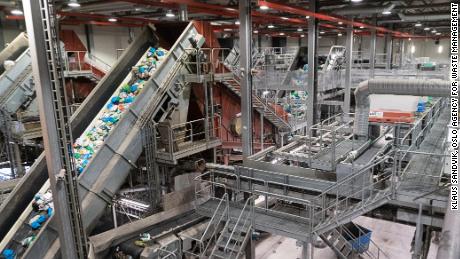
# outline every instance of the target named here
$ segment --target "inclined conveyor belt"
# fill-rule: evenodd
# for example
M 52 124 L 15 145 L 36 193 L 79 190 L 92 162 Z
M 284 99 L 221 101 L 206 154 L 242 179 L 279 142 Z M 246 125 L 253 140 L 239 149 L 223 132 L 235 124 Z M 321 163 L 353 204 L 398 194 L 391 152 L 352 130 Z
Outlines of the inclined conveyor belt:
M 13 66 L 0 75 L 0 107 L 10 114 L 15 114 L 21 106 L 31 101 L 35 96 L 34 86 L 33 84 L 32 77 L 31 58 L 29 49 L 26 49 L 15 61 Z
M 156 32 L 154 27 L 147 27 L 124 54 L 120 60 L 104 78 L 71 119 L 73 134 L 84 139 L 94 127 L 98 127 L 111 111 L 110 105 L 115 103 L 112 94 L 119 96 L 131 75 L 130 70 L 141 58 L 143 63 L 145 53 L 153 48 L 172 46 L 171 36 L 183 31 L 169 51 L 153 73 L 130 105 L 125 105 L 122 113 L 118 115 L 116 122 L 110 121 L 111 129 L 104 133 L 102 139 L 90 139 L 98 142 L 90 156 L 86 156 L 87 162 L 82 164 L 82 157 L 77 157 L 77 165 L 82 169 L 79 178 L 79 193 L 81 201 L 83 223 L 89 234 L 107 206 L 111 204 L 112 197 L 124 182 L 131 169 L 135 168 L 135 162 L 142 152 L 140 119 L 148 113 L 155 118 L 161 118 L 161 113 L 167 112 L 163 108 L 180 95 L 180 91 L 174 83 L 179 77 L 180 72 L 184 69 L 182 60 L 187 56 L 186 48 L 201 47 L 204 42 L 203 36 L 199 35 L 193 23 L 187 25 L 183 23 L 175 26 L 164 25 L 170 29 L 161 28 L 159 24 Z M 0 244 L 0 249 L 10 248 L 19 249 L 16 243 L 33 234 L 37 235 L 35 240 L 27 247 L 18 252 L 24 258 L 42 258 L 55 255 L 59 250 L 59 244 L 55 221 L 52 216 L 43 223 L 39 230 L 31 231 L 23 231 L 29 227 L 24 220 L 31 218 L 30 207 L 26 204 L 24 212 Z M 28 174 L 47 173 L 43 164 L 43 172 L 32 172 Z M 76 150 L 79 151 L 79 145 L 85 145 L 77 141 Z M 165 31 L 165 38 L 158 37 L 161 33 Z M 92 115 L 97 114 L 95 119 L 91 122 Z M 110 79 L 113 75 L 117 80 Z

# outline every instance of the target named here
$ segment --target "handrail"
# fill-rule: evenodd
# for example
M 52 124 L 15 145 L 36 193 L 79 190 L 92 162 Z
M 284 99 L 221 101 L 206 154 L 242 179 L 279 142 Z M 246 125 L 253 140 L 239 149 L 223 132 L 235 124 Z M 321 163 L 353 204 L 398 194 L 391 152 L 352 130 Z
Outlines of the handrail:
M 230 243 L 235 234 L 235 231 L 238 227 L 242 218 L 246 211 L 247 206 L 248 207 L 250 201 L 252 203 L 254 200 L 254 196 L 252 196 L 247 199 L 239 216 L 231 233 L 228 239 L 224 248 L 224 251 L 228 251 L 228 247 Z M 251 212 L 248 212 L 238 233 L 241 233 L 246 229 L 246 223 L 251 216 L 254 217 L 253 210 L 249 211 Z M 232 252 L 235 249 L 237 242 L 235 242 L 232 248 Z M 248 228 L 252 227 L 251 224 L 247 227 Z M 247 235 L 251 235 L 251 233 L 247 233 Z
M 226 185 L 202 179 L 205 176 L 211 176 L 211 172 L 207 172 L 194 178 L 195 186 L 194 184 L 195 192 L 195 199 L 198 200 L 199 193 L 202 191 L 197 191 L 197 181 L 200 187 L 202 183 L 211 183 L 210 187 L 217 186 L 224 188 L 224 194 L 221 198 L 211 197 L 209 198 L 220 200 L 207 226 L 203 233 L 199 239 L 192 237 L 187 237 L 194 240 L 198 243 L 200 250 L 199 255 L 193 253 L 188 251 L 184 251 L 185 253 L 189 253 L 195 256 L 201 257 L 205 254 L 208 249 L 211 242 L 210 241 L 205 244 L 205 239 L 208 235 L 211 230 L 211 226 L 215 226 L 211 234 L 209 239 L 213 239 L 216 235 L 218 230 L 218 226 L 223 220 L 226 216 L 228 222 L 229 214 L 229 197 Z M 222 208 L 224 206 L 224 211 L 219 217 L 218 213 Z

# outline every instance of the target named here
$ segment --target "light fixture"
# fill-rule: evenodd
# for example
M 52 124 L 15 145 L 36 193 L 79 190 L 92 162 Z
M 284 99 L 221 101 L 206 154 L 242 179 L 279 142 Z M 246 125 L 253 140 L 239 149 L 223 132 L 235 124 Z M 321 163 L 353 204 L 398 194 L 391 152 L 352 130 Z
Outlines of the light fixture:
M 240 21 L 238 19 L 236 22 L 235 20 L 235 25 L 240 25 Z
M 342 33 L 338 33 L 338 36 L 341 37 L 344 35 Z
M 253 33 L 257 34 L 258 32 L 258 30 L 254 30 Z
M 424 30 L 427 31 L 431 29 L 429 27 L 425 27 Z
M 340 25 L 342 25 L 344 23 L 340 21 L 340 22 L 337 23 Z
M 261 5 L 260 8 L 262 10 L 268 10 L 269 8 L 269 7 L 265 5 Z
M 437 32 L 436 35 L 441 35 L 441 33 L 439 32 Z
M 16 15 L 23 15 L 23 11 L 17 8 L 16 8 L 12 10 L 11 9 L 11 14 Z
M 410 41 L 413 39 L 409 38 L 407 39 Z
M 286 34 L 282 32 L 278 35 L 283 36 Z
M 119 21 L 115 18 L 109 18 L 108 21 L 111 22 L 116 22 Z
M 385 10 L 381 13 L 384 15 L 388 15 L 392 13 L 390 10 Z
M 67 7 L 68 6 L 72 8 L 76 8 L 80 7 L 80 3 L 77 2 L 77 0 L 71 0 L 67 3 Z
M 290 19 L 286 17 L 281 17 L 281 19 L 286 20 Z
M 297 30 L 298 32 L 302 32 L 304 30 L 302 28 L 298 28 Z
M 415 53 L 416 49 L 414 45 L 412 45 L 411 48 L 411 52 L 412 54 Z
M 224 31 L 233 31 L 233 29 L 229 28 L 224 28 Z
M 303 34 L 299 36 L 302 38 L 306 36 Z
M 272 24 L 270 24 L 266 27 L 271 29 L 274 28 L 276 27 Z
M 351 2 L 362 2 L 362 0 L 351 0 Z
M 173 10 L 168 10 L 166 13 L 166 17 L 175 17 L 175 14 L 171 11 Z
M 441 45 L 439 45 L 438 49 L 438 53 L 442 53 L 443 51 L 443 46 Z
M 437 33 L 437 31 L 435 30 L 430 31 L 433 33 Z
M 70 0 L 67 5 L 72 8 L 76 8 L 80 7 L 80 4 L 76 1 L 78 0 Z
M 320 31 L 320 34 L 325 34 L 325 31 Z
M 311 17 L 309 16 L 304 17 L 307 19 L 308 19 Z
M 213 26 L 221 26 L 222 24 L 221 23 L 212 21 L 212 22 L 209 23 Z
M 418 22 L 415 24 L 415 27 L 421 27 L 422 25 L 422 23 Z
M 364 29 L 364 26 L 361 26 L 358 28 L 363 29 Z

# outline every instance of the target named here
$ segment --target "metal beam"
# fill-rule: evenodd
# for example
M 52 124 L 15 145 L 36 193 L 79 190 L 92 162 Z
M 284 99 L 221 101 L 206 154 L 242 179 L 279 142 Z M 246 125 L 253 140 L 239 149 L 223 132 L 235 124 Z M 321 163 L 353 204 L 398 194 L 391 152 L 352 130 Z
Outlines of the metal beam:
M 353 63 L 353 28 L 352 24 L 347 26 L 346 45 L 346 60 L 347 64 L 345 74 L 345 83 L 344 104 L 343 111 L 346 115 L 347 117 L 350 112 L 351 91 L 352 83 L 352 78 L 351 74 Z
M 318 22 L 312 15 L 308 23 L 308 68 L 308 88 L 307 111 L 307 128 L 308 128 L 314 125 L 316 121 L 317 97 L 317 72 L 316 74 L 317 66 L 317 26 Z M 317 9 L 316 4 L 316 0 L 310 1 L 310 12 L 316 13 Z
M 239 0 L 239 11 L 240 23 L 239 38 L 240 58 L 241 80 L 241 101 L 242 123 L 243 128 L 242 130 L 243 152 L 243 157 L 245 158 L 252 155 L 253 150 L 253 140 L 252 135 L 253 131 L 252 118 L 252 76 L 251 74 L 252 64 L 251 60 L 252 56 L 252 43 L 251 45 L 252 33 L 251 8 L 251 0 Z
M 374 78 L 375 72 L 375 66 L 376 48 L 376 37 L 377 37 L 375 28 L 371 30 L 370 49 L 370 56 L 369 60 L 370 64 L 370 78 Z M 373 24 L 376 24 L 376 16 L 374 16 L 373 20 Z
M 188 9 L 186 4 L 180 4 L 179 7 L 179 17 L 180 21 L 188 21 L 189 17 L 188 19 Z
M 29 41 L 29 46 L 32 58 L 32 64 L 35 86 L 39 107 L 45 152 L 49 178 L 52 191 L 55 210 L 55 215 L 58 222 L 58 229 L 60 240 L 62 257 L 72 259 L 77 257 L 77 252 L 73 235 L 72 224 L 70 213 L 70 207 L 67 201 L 67 195 L 66 188 L 63 182 L 63 177 L 60 148 L 59 144 L 57 124 L 54 108 L 52 82 L 49 68 L 45 42 L 45 32 L 42 22 L 42 12 L 40 4 L 41 1 L 33 0 L 24 0 L 23 4 Z

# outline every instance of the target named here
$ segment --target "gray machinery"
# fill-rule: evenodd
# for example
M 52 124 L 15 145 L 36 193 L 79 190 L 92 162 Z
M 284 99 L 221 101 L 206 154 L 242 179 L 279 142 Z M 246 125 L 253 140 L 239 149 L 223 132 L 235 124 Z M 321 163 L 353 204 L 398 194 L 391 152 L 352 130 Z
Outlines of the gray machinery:
M 31 70 L 31 60 L 27 36 L 25 33 L 20 33 L 0 54 L 0 103 L 1 115 L 0 126 L 3 136 L 3 144 L 5 148 L 12 173 L 11 177 L 16 177 L 23 173 L 15 171 L 16 163 L 20 163 L 19 157 L 15 158 L 13 149 L 18 147 L 14 147 L 13 135 L 19 136 L 21 133 L 21 125 L 14 122 L 18 111 L 22 110 L 38 121 L 38 111 L 36 103 L 34 101 L 35 94 Z M 12 66 L 8 68 L 3 67 L 7 60 L 13 62 Z
M 181 79 L 180 74 L 186 69 L 183 61 L 188 58 L 187 48 L 201 47 L 205 40 L 198 32 L 193 23 L 187 24 L 182 23 L 151 26 L 147 27 L 133 42 L 109 73 L 104 77 L 71 118 L 71 128 L 74 136 L 80 136 L 98 112 L 116 89 L 120 85 L 149 47 L 158 47 L 159 41 L 159 36 L 166 36 L 163 42 L 171 44 L 168 55 L 146 84 L 143 90 L 129 108 L 120 119 L 116 126 L 105 139 L 102 147 L 95 154 L 79 177 L 79 191 L 82 207 L 82 216 L 84 227 L 88 233 L 94 228 L 99 218 L 104 212 L 106 206 L 111 204 L 113 196 L 123 183 L 130 170 L 136 168 L 135 162 L 142 152 L 142 145 L 141 132 L 142 125 L 150 121 L 160 122 L 175 109 L 175 104 L 185 86 Z M 0 250 L 7 248 L 12 248 L 25 258 L 40 258 L 56 255 L 60 249 L 57 233 L 53 227 L 55 219 L 51 218 L 42 226 L 35 241 L 25 250 L 16 242 L 30 235 L 30 226 L 23 223 L 31 216 L 30 201 L 33 196 L 46 181 L 46 166 L 43 153 L 3 205 L 0 209 L 2 216 L 0 224 L 2 239 Z M 24 211 L 18 220 L 17 211 Z M 171 41 L 172 36 L 176 36 L 178 41 Z M 41 190 L 45 192 L 47 188 L 45 183 Z M 171 31 L 177 32 L 171 36 Z

